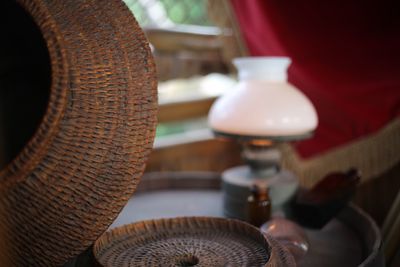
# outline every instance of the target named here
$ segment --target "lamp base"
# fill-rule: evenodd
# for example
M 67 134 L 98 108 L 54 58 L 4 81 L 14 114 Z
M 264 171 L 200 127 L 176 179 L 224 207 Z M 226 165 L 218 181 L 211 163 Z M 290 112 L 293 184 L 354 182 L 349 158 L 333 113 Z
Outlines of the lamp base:
M 228 217 L 244 220 L 247 220 L 247 200 L 251 193 L 250 189 L 255 185 L 262 190 L 269 188 L 269 194 L 272 205 L 272 212 L 281 212 L 288 213 L 288 205 L 296 193 L 299 186 L 298 178 L 288 170 L 280 170 L 273 174 L 268 176 L 257 174 L 251 171 L 250 167 L 246 166 L 239 166 L 227 170 L 222 173 L 222 183 L 224 210 L 224 214 Z

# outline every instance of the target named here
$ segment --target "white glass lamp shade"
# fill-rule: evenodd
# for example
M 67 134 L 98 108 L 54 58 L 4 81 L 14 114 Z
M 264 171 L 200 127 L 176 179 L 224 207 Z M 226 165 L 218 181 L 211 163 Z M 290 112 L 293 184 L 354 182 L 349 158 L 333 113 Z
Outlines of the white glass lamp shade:
M 290 63 L 290 59 L 285 57 L 247 57 L 234 59 L 234 65 L 238 68 L 239 74 L 239 83 L 227 93 L 216 100 L 209 113 L 209 125 L 215 132 L 233 135 L 246 136 L 271 137 L 282 137 L 299 136 L 311 133 L 316 128 L 318 121 L 316 112 L 314 107 L 310 101 L 305 95 L 292 85 L 287 82 L 287 69 Z

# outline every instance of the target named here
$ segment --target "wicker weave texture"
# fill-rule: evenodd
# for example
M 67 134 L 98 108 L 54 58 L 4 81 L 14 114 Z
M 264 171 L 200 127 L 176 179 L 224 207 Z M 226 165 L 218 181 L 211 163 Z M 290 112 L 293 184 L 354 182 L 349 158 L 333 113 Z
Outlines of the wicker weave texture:
M 30 142 L 12 163 L 0 172 L 0 228 L 8 248 L 0 251 L 0 258 L 8 258 L 12 266 L 59 266 L 88 247 L 106 230 L 135 190 L 154 140 L 157 108 L 156 81 L 155 69 L 148 44 L 138 24 L 121 0 L 16 0 L 32 16 L 40 29 L 47 44 L 51 60 L 52 80 L 50 99 L 46 113 L 41 124 Z
M 276 257 L 286 257 L 286 250 L 277 251 L 279 245 L 272 247 L 270 244 L 256 228 L 240 221 L 220 218 L 196 217 L 185 217 L 181 218 L 166 219 L 146 221 L 124 226 L 105 233 L 94 245 L 94 254 L 100 265 L 105 267 L 118 266 L 158 266 L 162 267 L 201 266 L 217 267 L 222 266 L 252 267 L 271 266 L 294 266 L 292 265 L 279 265 L 283 262 Z

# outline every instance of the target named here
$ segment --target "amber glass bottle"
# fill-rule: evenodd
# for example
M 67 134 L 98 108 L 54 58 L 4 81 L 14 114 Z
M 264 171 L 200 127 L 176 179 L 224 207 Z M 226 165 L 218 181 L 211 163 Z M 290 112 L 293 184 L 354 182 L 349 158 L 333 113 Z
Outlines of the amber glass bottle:
M 269 196 L 268 188 L 261 188 L 257 186 L 253 186 L 251 189 L 251 192 L 247 200 L 247 221 L 257 227 L 259 227 L 263 224 L 270 219 L 271 211 L 271 202 Z

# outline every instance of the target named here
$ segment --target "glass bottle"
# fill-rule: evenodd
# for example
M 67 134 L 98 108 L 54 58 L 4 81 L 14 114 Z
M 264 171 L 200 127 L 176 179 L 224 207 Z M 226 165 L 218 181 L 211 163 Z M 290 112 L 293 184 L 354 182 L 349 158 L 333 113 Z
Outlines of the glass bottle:
M 261 189 L 255 185 L 251 189 L 251 193 L 247 200 L 247 221 L 257 227 L 260 227 L 264 223 L 270 219 L 271 211 L 271 202 L 269 197 L 268 188 Z
M 300 226 L 293 222 L 287 219 L 279 217 L 276 217 L 263 224 L 260 228 L 261 232 L 265 235 L 271 236 L 276 240 L 291 253 L 297 263 L 301 261 L 309 249 L 309 242 L 306 234 L 304 230 Z

